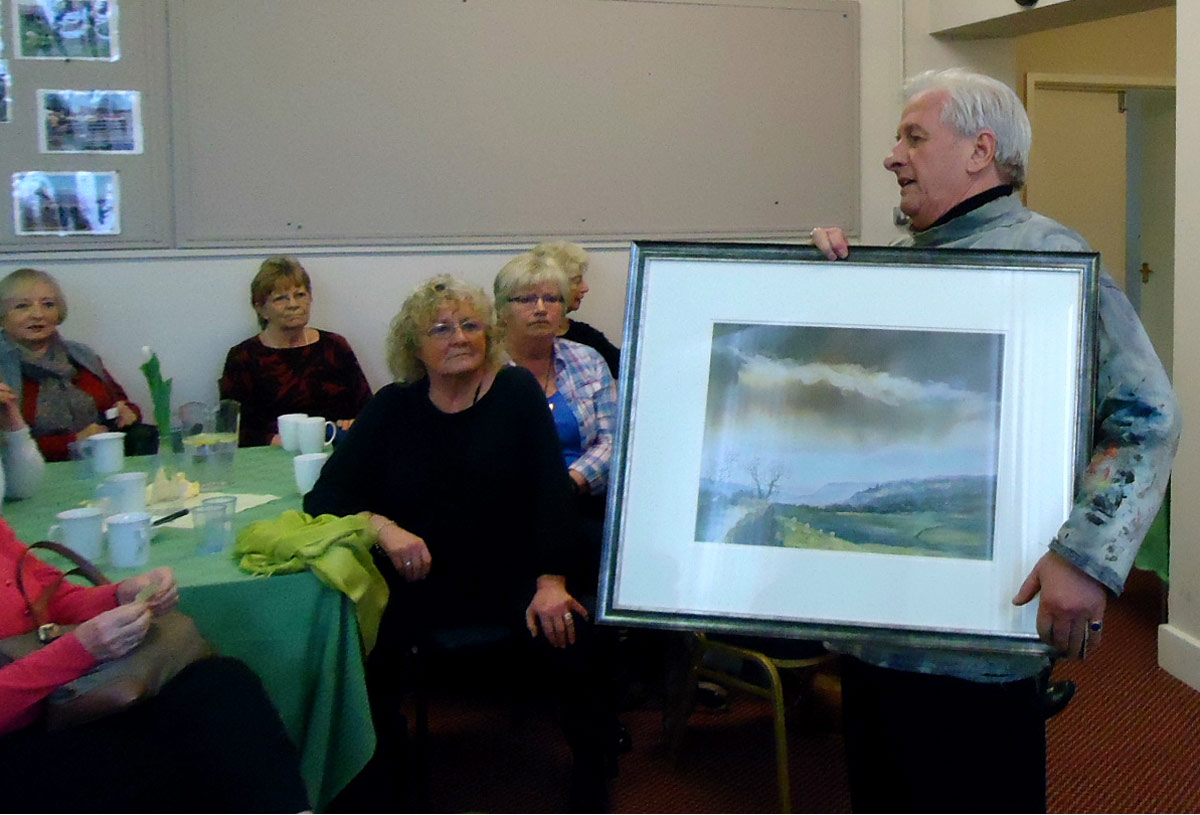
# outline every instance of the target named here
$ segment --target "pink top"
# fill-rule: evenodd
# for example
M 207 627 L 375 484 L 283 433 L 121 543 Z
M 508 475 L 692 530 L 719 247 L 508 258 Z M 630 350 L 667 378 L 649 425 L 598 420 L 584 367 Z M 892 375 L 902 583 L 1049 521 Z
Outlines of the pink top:
M 38 718 L 40 702 L 56 688 L 81 676 L 96 665 L 97 661 L 83 646 L 74 633 L 70 633 L 28 656 L 0 669 L 0 736 L 33 723 Z M 0 519 L 0 638 L 31 632 L 36 626 L 17 585 L 16 567 L 25 549 L 6 522 Z M 50 601 L 48 611 L 49 621 L 66 624 L 79 623 L 117 606 L 116 584 L 85 588 L 62 580 Z M 31 598 L 36 598 L 47 587 L 59 580 L 61 572 L 31 555 L 24 559 L 24 587 Z

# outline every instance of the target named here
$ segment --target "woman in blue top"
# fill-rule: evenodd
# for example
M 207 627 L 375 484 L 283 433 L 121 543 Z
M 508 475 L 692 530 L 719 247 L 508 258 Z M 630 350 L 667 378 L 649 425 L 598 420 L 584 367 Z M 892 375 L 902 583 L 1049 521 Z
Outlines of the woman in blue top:
M 553 417 L 575 494 L 586 545 L 579 576 L 593 583 L 597 569 L 604 516 L 604 498 L 612 453 L 616 414 L 616 387 L 606 362 L 594 348 L 556 336 L 564 316 L 564 306 L 571 289 L 567 276 L 552 258 L 528 253 L 513 258 L 501 269 L 494 281 L 494 293 L 507 351 L 515 363 L 531 371 L 542 387 Z

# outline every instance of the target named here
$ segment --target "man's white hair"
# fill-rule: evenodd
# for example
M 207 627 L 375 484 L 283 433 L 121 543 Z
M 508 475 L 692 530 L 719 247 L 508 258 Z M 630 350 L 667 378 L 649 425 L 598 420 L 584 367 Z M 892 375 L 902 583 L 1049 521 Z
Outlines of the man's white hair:
M 1031 126 L 1026 112 L 1018 96 L 1009 86 L 989 76 L 958 68 L 926 71 L 908 79 L 903 87 L 906 101 L 925 91 L 943 91 L 949 96 L 941 114 L 941 121 L 962 137 L 972 138 L 986 129 L 996 136 L 996 166 L 1005 181 L 1019 190 L 1024 184 L 1032 139 Z

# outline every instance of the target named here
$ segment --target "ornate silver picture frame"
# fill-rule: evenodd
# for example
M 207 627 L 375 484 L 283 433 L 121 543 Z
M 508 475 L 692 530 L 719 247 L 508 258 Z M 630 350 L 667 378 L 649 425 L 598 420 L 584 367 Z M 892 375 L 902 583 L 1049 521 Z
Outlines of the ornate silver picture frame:
M 637 242 L 632 247 L 619 401 L 619 423 L 610 481 L 599 617 L 608 623 L 1003 652 L 1043 652 L 1035 627 L 1036 602 L 1018 609 L 1010 600 L 1066 517 L 1090 450 L 1099 257 L 1095 254 L 853 248 L 848 259 L 832 262 L 808 246 Z

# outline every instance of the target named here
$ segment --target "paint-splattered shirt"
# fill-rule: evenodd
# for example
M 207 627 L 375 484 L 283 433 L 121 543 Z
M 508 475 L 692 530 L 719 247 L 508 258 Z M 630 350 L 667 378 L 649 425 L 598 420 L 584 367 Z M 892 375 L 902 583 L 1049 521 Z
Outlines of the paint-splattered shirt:
M 1048 546 L 1119 595 L 1142 541 L 1160 507 L 1181 432 L 1180 408 L 1167 376 L 1129 300 L 1108 274 L 1102 271 L 1099 295 L 1097 381 L 1094 402 L 1094 448 L 1084 479 L 1068 518 Z M 1082 236 L 1048 218 L 1028 210 L 1015 194 L 988 202 L 945 223 L 901 238 L 895 245 L 928 248 L 1045 251 L 1092 251 Z M 874 664 L 897 669 L 956 676 L 977 681 L 1006 681 L 1038 673 L 1048 662 L 1039 657 L 899 649 L 839 643 L 837 649 Z

